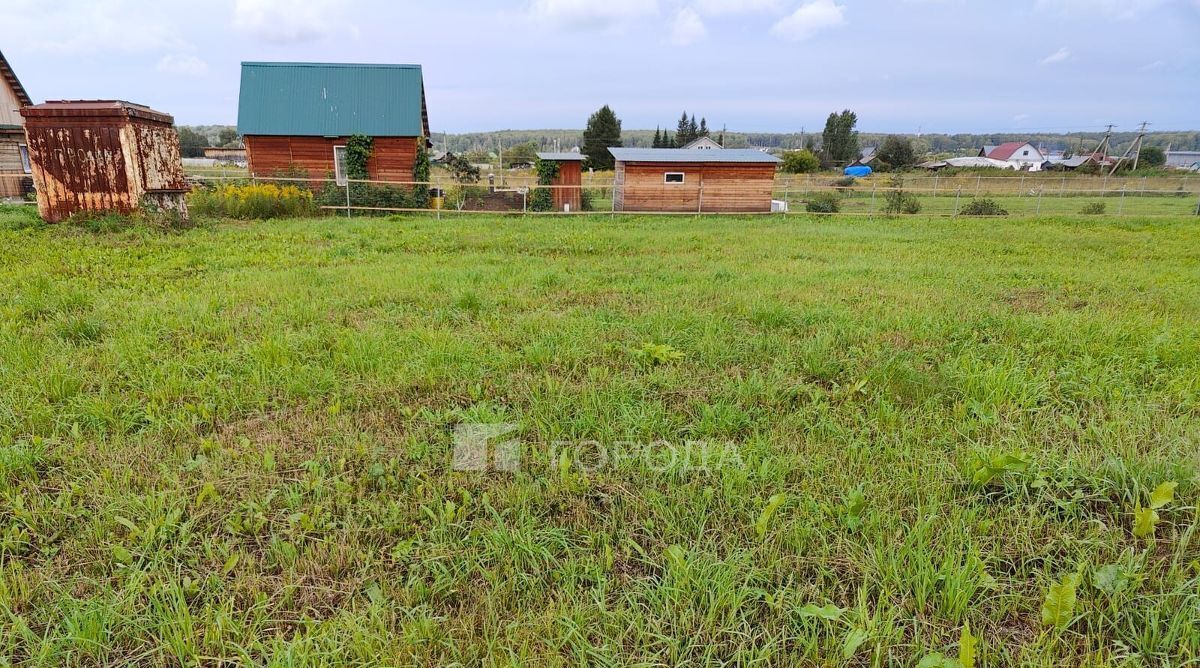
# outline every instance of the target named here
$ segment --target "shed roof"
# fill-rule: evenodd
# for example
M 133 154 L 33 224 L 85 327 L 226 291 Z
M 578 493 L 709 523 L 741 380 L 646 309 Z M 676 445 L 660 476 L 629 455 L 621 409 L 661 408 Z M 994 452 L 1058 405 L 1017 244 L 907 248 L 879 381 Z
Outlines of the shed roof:
M 770 154 L 753 149 L 732 149 L 710 150 L 635 148 L 608 148 L 609 152 L 619 161 L 628 162 L 669 163 L 780 163 L 780 159 Z
M 243 62 L 239 102 L 238 131 L 243 135 L 344 136 L 359 134 L 370 136 L 430 136 L 421 65 Z
M 566 152 L 540 152 L 536 154 L 539 159 L 546 161 L 581 161 L 586 157 L 582 153 Z
M 22 116 L 29 118 L 128 117 L 150 120 L 173 125 L 173 116 L 155 110 L 143 105 L 121 100 L 52 100 L 37 105 L 22 107 L 21 112 Z
M 32 100 L 24 88 L 8 61 L 0 51 L 0 78 L 7 82 L 19 102 L 23 106 L 28 106 L 33 104 Z

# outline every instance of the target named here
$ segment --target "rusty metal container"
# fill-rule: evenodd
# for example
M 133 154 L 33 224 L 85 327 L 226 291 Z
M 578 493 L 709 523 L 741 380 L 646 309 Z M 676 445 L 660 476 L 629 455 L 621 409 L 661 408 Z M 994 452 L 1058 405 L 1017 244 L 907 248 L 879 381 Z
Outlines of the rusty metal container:
M 171 116 L 134 103 L 122 101 L 49 101 L 42 104 L 22 108 L 40 215 L 48 222 L 57 222 L 78 212 L 111 212 L 128 213 L 140 208 L 173 213 L 187 218 L 185 195 L 188 189 L 180 157 L 178 136 Z

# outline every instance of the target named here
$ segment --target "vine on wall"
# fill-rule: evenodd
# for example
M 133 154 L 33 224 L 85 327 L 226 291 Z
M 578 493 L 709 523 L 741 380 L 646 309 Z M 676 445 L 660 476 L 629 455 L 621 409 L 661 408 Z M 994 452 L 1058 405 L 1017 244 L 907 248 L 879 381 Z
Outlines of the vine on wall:
M 535 170 L 537 177 L 537 185 L 542 186 L 552 186 L 560 171 L 560 164 L 556 161 L 547 161 L 539 159 L 535 163 Z M 535 188 L 530 198 L 530 209 L 539 212 L 552 210 L 554 206 L 553 197 L 553 190 L 549 188 Z
M 368 162 L 373 152 L 373 138 L 356 133 L 348 139 L 346 147 L 346 173 L 348 178 L 354 180 L 365 180 L 369 178 Z

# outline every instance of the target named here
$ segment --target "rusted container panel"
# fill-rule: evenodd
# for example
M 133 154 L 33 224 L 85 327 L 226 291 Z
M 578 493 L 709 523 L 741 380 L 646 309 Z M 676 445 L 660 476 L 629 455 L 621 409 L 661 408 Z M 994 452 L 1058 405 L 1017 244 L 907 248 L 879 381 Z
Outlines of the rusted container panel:
M 187 216 L 185 197 L 187 188 L 179 152 L 178 137 L 171 117 L 143 106 L 121 101 L 57 101 L 23 108 L 40 214 L 46 221 L 57 222 L 75 213 L 109 211 L 127 213 L 145 205 Z

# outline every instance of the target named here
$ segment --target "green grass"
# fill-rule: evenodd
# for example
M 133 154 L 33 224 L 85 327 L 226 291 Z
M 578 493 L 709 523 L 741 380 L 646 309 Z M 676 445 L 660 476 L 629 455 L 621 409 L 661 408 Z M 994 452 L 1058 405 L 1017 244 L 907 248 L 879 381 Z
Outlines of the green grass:
M 965 624 L 980 641 L 980 665 L 1183 665 L 1200 661 L 1200 551 L 1195 533 L 1200 382 L 1200 218 L 949 219 L 396 217 L 205 224 L 183 232 L 34 225 L 28 213 L 0 210 L 0 656 L 20 665 L 632 665 L 913 665 L 933 652 L 956 658 Z M 523 456 L 518 473 L 451 471 L 453 430 L 470 422 L 515 422 Z M 584 467 L 550 455 L 584 439 L 648 455 Z M 1134 536 L 1135 516 L 1150 522 L 1151 491 L 1166 481 L 1179 483 L 1148 538 Z M 661 464 L 687 441 L 715 458 Z

